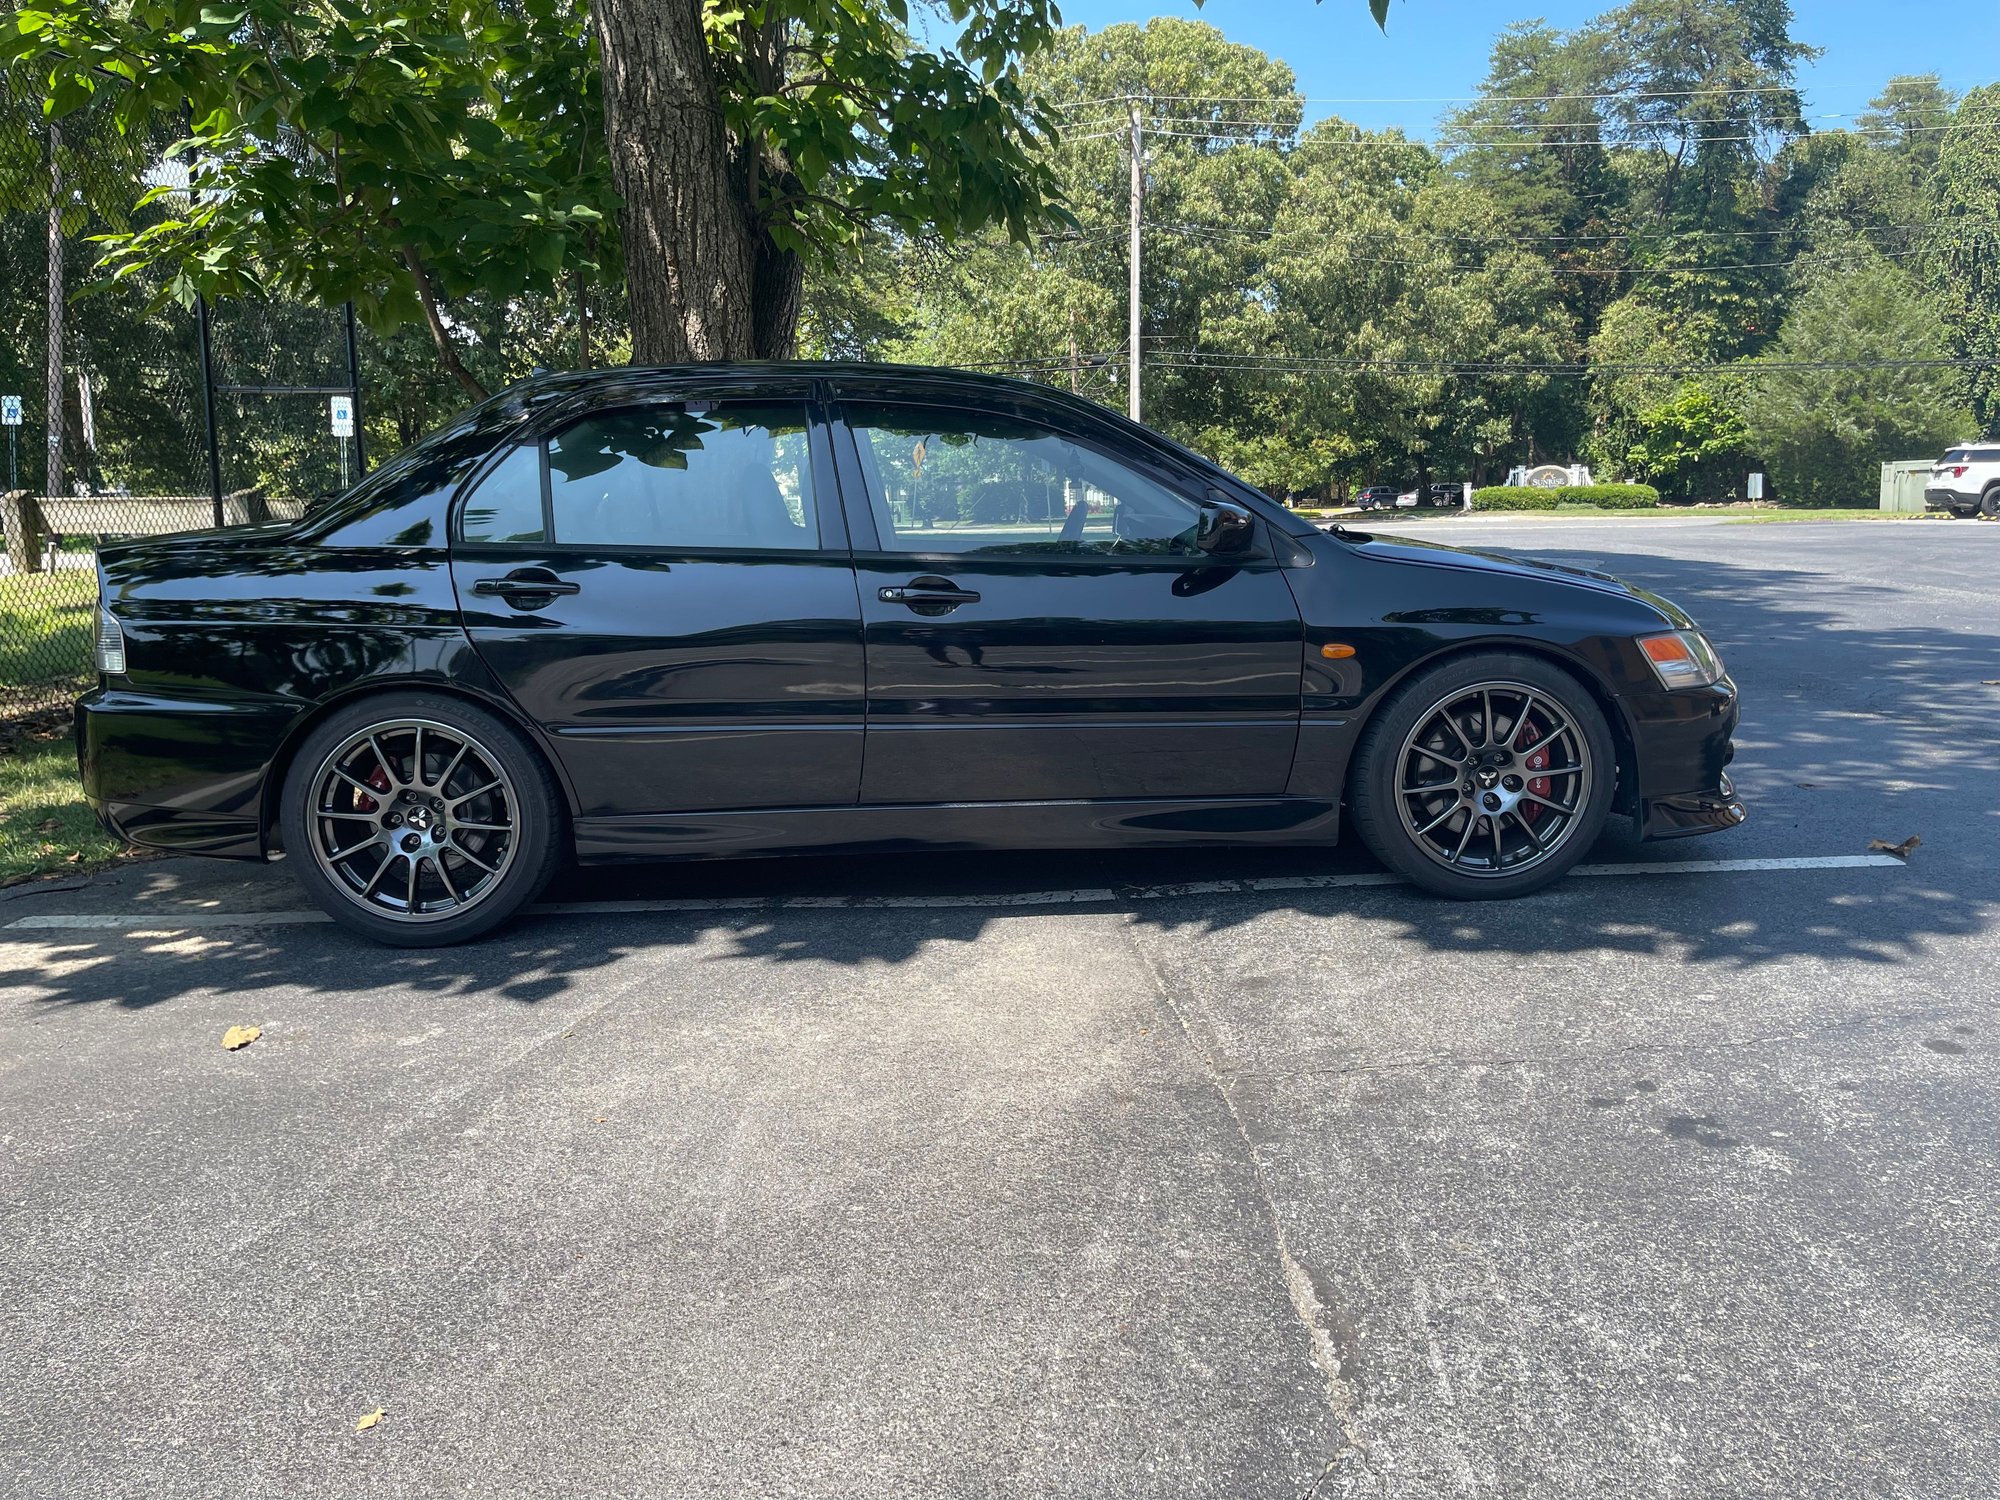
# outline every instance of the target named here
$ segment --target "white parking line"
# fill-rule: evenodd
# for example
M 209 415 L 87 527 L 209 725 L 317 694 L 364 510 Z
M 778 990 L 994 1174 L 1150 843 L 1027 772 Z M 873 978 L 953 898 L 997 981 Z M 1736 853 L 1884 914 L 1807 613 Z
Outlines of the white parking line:
M 1362 872 L 1201 881 L 1157 885 L 946 895 L 677 898 L 547 904 L 529 908 L 530 913 L 543 916 L 843 910 L 1055 907 L 1163 900 L 1198 896 L 1400 885 L 1400 878 L 1386 873 Z M 5 924 L 5 930 L 113 930 L 145 935 L 214 927 L 319 924 L 332 919 L 315 911 L 35 914 Z M 1588 865 L 1572 870 L 1573 877 L 1652 876 L 1902 867 L 1903 861 L 1888 855 L 1752 858 Z

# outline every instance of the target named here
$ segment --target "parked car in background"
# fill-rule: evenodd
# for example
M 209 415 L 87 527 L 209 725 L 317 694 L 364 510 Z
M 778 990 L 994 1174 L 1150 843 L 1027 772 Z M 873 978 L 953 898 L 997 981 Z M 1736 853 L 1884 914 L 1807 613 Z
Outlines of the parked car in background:
M 826 851 L 1331 843 L 1347 819 L 1388 866 L 1430 890 L 1463 899 L 1520 895 L 1556 879 L 1588 851 L 1613 810 L 1656 839 L 1729 828 L 1745 816 L 1728 779 L 1737 692 L 1707 640 L 1678 607 L 1605 575 L 1316 526 L 1169 439 L 1068 394 L 996 377 L 875 365 L 745 364 L 542 376 L 501 392 L 386 463 L 342 498 L 288 525 L 110 544 L 99 552 L 98 683 L 76 706 L 82 784 L 107 827 L 151 848 L 262 860 L 280 851 L 310 897 L 348 928 L 388 943 L 430 947 L 483 933 L 534 899 L 562 863 Z
M 1924 494 L 1927 509 L 1947 512 L 1960 518 L 1982 515 L 1990 519 L 2000 518 L 2000 443 L 1966 445 L 1952 448 L 1933 466 Z
M 1462 507 L 1464 498 L 1464 490 L 1462 484 L 1441 482 L 1431 484 L 1428 491 L 1430 504 L 1435 507 Z
M 1394 507 L 1397 497 L 1397 492 L 1393 486 L 1377 484 L 1364 487 L 1356 496 L 1356 504 L 1359 509 L 1366 510 Z

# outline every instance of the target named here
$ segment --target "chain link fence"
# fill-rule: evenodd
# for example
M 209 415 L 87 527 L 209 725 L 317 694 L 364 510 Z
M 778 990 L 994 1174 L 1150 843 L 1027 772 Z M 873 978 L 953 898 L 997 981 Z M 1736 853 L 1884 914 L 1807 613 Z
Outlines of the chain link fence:
M 0 73 L 0 383 L 7 422 L 0 429 L 0 730 L 60 713 L 92 677 L 96 547 L 104 540 L 295 518 L 317 497 L 340 490 L 360 474 L 356 442 L 331 433 L 329 400 L 354 394 L 356 352 L 342 312 L 277 302 L 184 306 L 141 275 L 114 281 L 96 269 L 104 249 L 92 237 L 132 226 L 131 206 L 145 184 L 166 180 L 160 142 L 124 141 L 98 109 L 84 109 L 50 128 Z

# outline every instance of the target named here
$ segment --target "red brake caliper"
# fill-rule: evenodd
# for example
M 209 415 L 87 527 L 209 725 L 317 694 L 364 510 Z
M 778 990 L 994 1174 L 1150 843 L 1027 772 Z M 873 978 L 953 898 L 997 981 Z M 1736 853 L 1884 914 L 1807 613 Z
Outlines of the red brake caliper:
M 380 792 L 386 793 L 390 790 L 391 784 L 385 768 L 379 765 L 365 778 L 368 784 Z M 374 799 L 357 791 L 354 795 L 356 812 L 367 813 L 376 810 L 377 804 Z
M 1520 734 L 1516 736 L 1515 749 L 1519 750 L 1533 744 L 1543 736 L 1543 732 L 1531 715 L 1523 718 Z M 1526 759 L 1525 768 L 1531 771 L 1545 770 L 1550 765 L 1550 749 L 1544 746 Z M 1516 805 L 1515 814 L 1530 824 L 1537 820 L 1546 810 L 1538 803 L 1526 802 Z M 1530 777 L 1526 784 L 1527 790 L 1536 796 L 1546 798 L 1550 796 L 1551 779 L 1545 776 Z

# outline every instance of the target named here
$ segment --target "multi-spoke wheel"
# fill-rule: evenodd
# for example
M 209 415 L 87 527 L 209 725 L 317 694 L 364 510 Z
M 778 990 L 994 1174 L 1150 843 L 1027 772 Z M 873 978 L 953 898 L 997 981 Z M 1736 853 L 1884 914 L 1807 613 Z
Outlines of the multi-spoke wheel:
M 1353 816 L 1365 840 L 1385 863 L 1435 892 L 1460 897 L 1520 895 L 1558 877 L 1588 850 L 1606 818 L 1616 777 L 1614 754 L 1602 713 L 1575 678 L 1538 658 L 1493 654 L 1452 661 L 1411 681 L 1377 712 L 1356 754 L 1349 790 Z
M 510 727 L 483 711 L 449 698 L 398 695 L 358 705 L 328 720 L 302 746 L 286 782 L 284 814 L 285 846 L 310 894 L 339 921 L 378 939 L 407 946 L 460 941 L 492 927 L 537 893 L 553 871 L 558 848 L 554 789 L 544 764 Z

